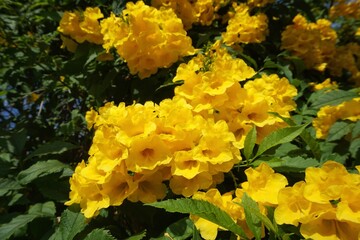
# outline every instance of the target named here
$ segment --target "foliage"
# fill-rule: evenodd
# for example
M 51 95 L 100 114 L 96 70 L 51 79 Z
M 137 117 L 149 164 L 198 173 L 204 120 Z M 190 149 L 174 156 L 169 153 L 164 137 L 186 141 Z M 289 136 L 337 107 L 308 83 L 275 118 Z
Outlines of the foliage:
M 168 1 L 167 7 L 157 11 L 165 1 L 157 0 L 128 4 L 133 1 L 3 0 L 0 6 L 0 239 L 133 239 L 235 239 L 237 235 L 245 239 L 298 239 L 325 234 L 319 226 L 319 232 L 310 232 L 306 227 L 314 223 L 321 225 L 322 216 L 318 220 L 295 215 L 285 207 L 291 200 L 302 199 L 312 204 L 319 216 L 329 215 L 334 224 L 348 224 L 355 233 L 359 227 L 358 208 L 351 209 L 347 204 L 358 206 L 360 197 L 358 190 L 360 157 L 360 63 L 360 2 L 339 0 L 239 1 Z M 327 196 L 333 183 L 343 189 L 332 196 Z M 312 187 L 328 197 L 324 199 L 309 193 Z M 316 173 L 327 174 L 328 182 L 316 180 Z M 288 203 L 282 199 L 268 200 L 278 194 L 289 198 Z M 291 221 L 282 217 L 282 211 L 294 217 Z M 151 160 L 150 155 L 157 151 L 161 153 Z M 330 180 L 341 174 L 341 181 Z M 129 191 L 119 191 L 125 184 Z M 213 231 L 209 236 L 204 229 Z

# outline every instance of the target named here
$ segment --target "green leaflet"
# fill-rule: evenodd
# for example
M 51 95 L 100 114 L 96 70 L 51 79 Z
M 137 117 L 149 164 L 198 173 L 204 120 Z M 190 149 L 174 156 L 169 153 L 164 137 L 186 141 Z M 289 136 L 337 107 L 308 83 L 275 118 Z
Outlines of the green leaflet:
M 245 139 L 244 146 L 244 148 L 243 152 L 246 159 L 250 159 L 252 157 L 253 151 L 256 141 L 257 133 L 256 128 L 254 125 L 253 128 L 250 130 Z
M 334 141 L 338 140 L 342 138 L 348 134 L 352 131 L 354 125 L 352 123 L 341 121 L 337 122 L 335 122 L 331 127 L 329 131 L 329 133 L 327 137 L 327 141 Z
M 326 92 L 324 91 L 319 91 L 313 94 L 312 95 L 309 100 L 312 104 L 311 103 L 311 107 L 317 109 L 327 105 L 337 105 L 345 101 L 348 101 L 354 98 L 359 96 L 357 91 L 333 90 L 335 91 Z
M 300 156 L 296 157 L 288 157 L 278 158 L 276 157 L 269 160 L 265 160 L 259 159 L 253 162 L 252 165 L 255 167 L 259 166 L 262 162 L 266 162 L 270 167 L 277 171 L 286 172 L 302 172 L 308 167 L 314 167 L 319 166 L 319 161 L 315 159 L 311 158 L 304 158 Z
M 50 240 L 69 240 L 73 239 L 76 235 L 84 229 L 86 225 L 86 221 L 84 216 L 82 213 L 78 212 L 78 213 L 70 211 L 69 208 L 62 213 L 59 226 L 56 230 L 54 234 L 50 237 Z
M 101 229 L 95 229 L 89 233 L 84 239 L 85 240 L 116 240 L 109 232 L 109 230 Z M 131 240 L 141 240 L 146 234 L 139 238 L 131 238 Z M 142 234 L 137 235 L 138 236 Z M 130 240 L 130 238 L 127 239 Z
M 254 235 L 254 236 L 256 240 L 260 240 L 261 239 L 262 227 L 262 222 L 258 215 L 260 214 L 255 214 L 255 212 L 257 212 L 261 214 L 259 209 L 257 203 L 250 198 L 245 192 L 242 198 L 241 205 L 244 207 L 245 215 L 246 222 L 249 228 Z
M 30 154 L 27 156 L 25 160 L 32 158 L 36 156 L 42 156 L 52 154 L 60 154 L 67 151 L 77 148 L 77 146 L 73 144 L 66 142 L 59 141 L 55 141 L 53 142 L 49 142 L 42 145 Z
M 259 156 L 266 151 L 275 146 L 280 144 L 289 142 L 291 141 L 301 134 L 307 126 L 309 124 L 302 124 L 304 125 L 288 127 L 280 129 L 274 132 L 273 132 L 263 139 L 263 140 L 260 144 L 257 152 L 254 158 L 258 157 Z
M 29 208 L 28 214 L 24 214 L 14 217 L 11 221 L 0 226 L 0 239 L 4 239 L 4 240 L 9 238 L 17 231 L 21 228 L 26 226 L 28 223 L 32 222 L 35 218 L 44 217 L 53 217 L 55 214 L 55 204 L 52 202 L 48 202 L 44 203 L 38 203 L 34 205 Z
M 225 212 L 216 206 L 206 201 L 201 200 L 189 199 L 184 198 L 180 199 L 172 200 L 172 199 L 154 203 L 146 204 L 147 205 L 159 208 L 162 208 L 169 212 L 176 212 L 193 214 L 212 222 L 240 236 L 244 239 L 248 239 L 243 229 L 233 221 L 233 219 Z
M 49 160 L 47 161 L 41 161 L 34 164 L 27 169 L 26 169 L 22 171 L 18 174 L 18 179 L 20 183 L 24 185 L 29 183 L 38 178 L 44 176 L 54 173 L 60 172 L 66 170 L 66 172 L 71 173 L 72 171 L 69 172 L 70 168 L 69 166 L 57 160 Z

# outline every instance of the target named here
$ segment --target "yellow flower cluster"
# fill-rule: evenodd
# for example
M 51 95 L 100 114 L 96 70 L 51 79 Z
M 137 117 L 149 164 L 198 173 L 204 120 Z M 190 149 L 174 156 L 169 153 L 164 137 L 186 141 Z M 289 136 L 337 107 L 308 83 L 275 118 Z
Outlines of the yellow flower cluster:
M 276 112 L 285 117 L 289 117 L 289 112 L 295 109 L 295 104 L 292 99 L 297 93 L 296 88 L 291 85 L 286 78 L 280 78 L 274 74 L 269 76 L 264 75 L 260 78 L 245 83 L 243 87 L 238 83 L 253 76 L 255 72 L 251 67 L 247 66 L 243 60 L 234 58 L 223 48 L 217 42 L 211 51 L 204 54 L 200 54 L 186 64 L 181 64 L 178 69 L 173 81 L 184 80 L 184 84 L 175 88 L 175 94 L 185 99 L 194 109 L 194 111 L 205 117 L 213 117 L 217 120 L 225 120 L 237 139 L 236 144 L 237 148 L 242 148 L 246 135 L 254 125 L 257 126 L 259 141 L 270 132 L 283 125 L 282 120 L 268 113 L 271 112 Z
M 333 5 L 330 9 L 330 16 L 331 18 L 344 17 L 348 17 L 358 19 L 360 19 L 360 1 L 358 0 L 350 0 L 352 1 L 344 0 L 336 0 Z
M 321 139 L 325 139 L 328 135 L 329 131 L 331 127 L 336 121 L 341 120 L 349 120 L 354 122 L 360 120 L 360 97 L 358 97 L 335 106 L 327 106 L 321 107 L 317 114 L 317 117 L 313 119 L 313 125 L 316 130 L 316 137 Z
M 274 212 L 275 219 L 278 224 L 289 224 L 297 226 L 301 223 L 300 232 L 305 239 L 359 239 L 360 235 L 360 173 L 349 173 L 343 165 L 333 161 L 328 161 L 320 168 L 309 167 L 305 170 L 305 181 L 296 182 L 292 187 L 287 187 L 279 191 L 278 200 L 278 205 Z M 360 171 L 360 166 L 357 166 L 357 170 Z
M 184 25 L 185 29 L 191 29 L 192 25 L 198 23 L 202 25 L 211 25 L 213 21 L 217 16 L 216 12 L 229 1 L 225 0 L 199 0 L 195 1 L 187 0 L 152 0 L 151 3 L 153 7 L 159 8 L 164 7 L 173 9 L 177 15 L 182 21 Z
M 329 63 L 328 67 L 330 71 L 331 74 L 338 77 L 342 76 L 344 70 L 348 71 L 351 75 L 350 80 L 354 82 L 356 86 L 360 86 L 360 45 L 356 43 L 349 43 L 349 44 L 342 46 L 336 47 L 336 51 L 334 56 Z
M 146 5 L 141 0 L 136 3 L 130 2 L 126 4 L 126 9 L 124 9 L 121 16 L 117 17 L 112 13 L 110 17 L 101 21 L 101 32 L 104 36 L 104 42 L 103 46 L 106 50 L 115 47 L 120 56 L 127 62 L 131 74 L 138 74 L 140 78 L 145 78 L 157 72 L 158 68 L 169 67 L 174 63 L 179 60 L 180 57 L 190 55 L 195 53 L 191 40 L 184 29 L 181 21 L 176 15 L 172 9 L 166 9 L 162 8 L 158 9 Z
M 83 12 L 76 11 L 72 12 L 66 11 L 63 16 L 57 29 L 62 34 L 63 46 L 69 49 L 67 50 L 73 51 L 75 50 L 77 43 L 82 43 L 86 41 L 97 44 L 103 44 L 103 37 L 100 32 L 100 28 L 99 19 L 103 18 L 104 16 L 98 7 L 93 8 L 89 7 Z M 72 41 L 73 38 L 76 42 Z
M 267 5 L 268 4 L 275 2 L 275 0 L 248 0 L 247 3 L 251 8 L 256 7 L 263 7 Z
M 304 60 L 305 65 L 309 68 L 313 68 L 322 71 L 326 68 L 329 61 L 335 55 L 335 46 L 337 39 L 337 34 L 331 27 L 331 22 L 325 19 L 320 19 L 315 23 L 308 23 L 306 19 L 302 15 L 298 14 L 293 20 L 293 24 L 287 26 L 285 30 L 282 34 L 281 48 L 289 51 L 300 58 Z
M 244 4 L 237 5 L 235 2 L 233 5 L 235 13 L 230 19 L 227 26 L 226 31 L 222 34 L 223 40 L 227 45 L 232 45 L 235 43 L 259 43 L 265 40 L 266 36 L 268 32 L 268 20 L 266 14 L 262 13 L 257 14 L 252 16 L 250 14 L 250 9 L 248 5 Z
M 193 199 L 204 200 L 209 202 L 217 206 L 224 211 L 228 213 L 231 217 L 239 226 L 243 228 L 246 234 L 250 238 L 254 237 L 246 223 L 244 208 L 239 205 L 242 201 L 243 194 L 247 193 L 253 200 L 257 202 L 260 210 L 265 215 L 267 211 L 266 206 L 276 207 L 278 203 L 277 197 L 280 190 L 284 188 L 288 184 L 287 180 L 283 175 L 276 173 L 265 163 L 261 163 L 256 169 L 248 168 L 245 172 L 248 181 L 242 183 L 240 188 L 237 188 L 235 192 L 235 197 L 233 197 L 233 193 L 229 192 L 221 195 L 217 189 L 211 189 L 206 192 L 198 192 L 193 195 Z M 211 240 L 215 240 L 220 227 L 216 224 L 194 215 L 189 216 L 194 222 L 195 226 L 199 229 L 201 235 L 204 239 Z
M 233 166 L 241 160 L 239 150 L 232 145 L 235 140 L 233 133 L 229 131 L 227 124 L 223 121 L 216 122 L 212 119 L 207 119 L 193 113 L 192 107 L 179 97 L 163 100 L 159 105 L 149 102 L 127 106 L 123 103 L 117 106 L 110 103 L 99 109 L 99 114 L 93 110 L 87 113 L 86 118 L 89 127 L 95 127 L 95 133 L 90 151 L 87 165 L 83 162 L 78 165 L 70 181 L 71 185 L 70 200 L 65 204 L 79 203 L 86 218 L 90 218 L 97 214 L 100 209 L 121 204 L 126 199 L 131 201 L 152 202 L 165 197 L 167 188 L 163 182 L 169 180 L 169 185 L 173 193 L 189 197 L 200 189 L 207 189 L 221 182 L 223 178 L 223 173 L 230 171 Z
M 326 78 L 322 83 L 315 84 L 317 83 L 311 82 L 309 85 L 312 87 L 313 91 L 319 91 L 323 89 L 328 89 L 325 91 L 329 91 L 333 90 L 338 89 L 338 85 L 337 82 L 333 81 L 332 82 L 330 78 Z

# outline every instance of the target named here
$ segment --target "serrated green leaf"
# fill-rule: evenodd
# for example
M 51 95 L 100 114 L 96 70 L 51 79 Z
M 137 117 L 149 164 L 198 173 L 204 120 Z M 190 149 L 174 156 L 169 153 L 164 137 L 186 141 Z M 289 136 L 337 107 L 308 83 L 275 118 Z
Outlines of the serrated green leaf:
M 259 156 L 266 151 L 275 146 L 281 144 L 286 143 L 291 141 L 301 134 L 307 126 L 309 124 L 305 124 L 298 126 L 286 127 L 273 132 L 263 139 L 259 146 L 258 150 L 254 158 L 258 157 Z
M 29 167 L 29 168 L 22 171 L 18 174 L 18 179 L 20 183 L 24 185 L 29 183 L 38 178 L 41 177 L 54 173 L 60 172 L 65 170 L 69 171 L 70 167 L 67 165 L 57 160 L 47 160 L 49 161 L 44 161 L 38 162 Z
M 241 205 L 242 205 L 244 209 L 246 222 L 249 228 L 254 235 L 254 236 L 256 240 L 260 240 L 261 239 L 262 227 L 262 223 L 260 218 L 259 218 L 255 212 L 259 212 L 260 214 L 260 211 L 256 202 L 249 197 L 245 192 L 242 197 Z
M 316 159 L 320 159 L 321 157 L 321 151 L 320 146 L 317 140 L 306 130 L 304 130 L 300 135 L 300 136 L 310 149 Z M 289 118 L 285 118 L 275 112 L 272 112 L 270 113 L 280 118 L 290 126 L 297 126 L 297 125 L 293 120 Z
M 85 240 L 116 240 L 116 238 L 115 238 L 111 235 L 109 230 L 101 229 L 95 229 L 89 233 L 84 239 Z M 141 240 L 141 238 L 138 239 Z M 132 239 L 135 240 L 137 239 Z
M 0 239 L 7 239 L 13 235 L 17 230 L 25 226 L 36 218 L 41 217 L 53 217 L 55 213 L 55 204 L 52 202 L 48 202 L 44 203 L 39 203 L 32 206 L 31 205 L 28 211 L 28 214 L 25 214 L 19 215 L 15 217 L 9 222 L 1 225 L 0 228 Z
M 244 146 L 244 155 L 246 159 L 250 159 L 252 157 L 253 151 L 256 141 L 257 133 L 256 128 L 254 125 L 253 128 L 250 130 L 245 139 Z
M 270 160 L 265 161 L 260 159 L 253 162 L 252 166 L 256 167 L 260 165 L 262 162 L 266 162 L 270 167 L 277 171 L 284 172 L 301 172 L 305 170 L 306 168 L 319 166 L 319 161 L 313 158 L 304 158 L 300 156 L 296 157 L 293 157 L 273 158 Z
M 57 141 L 53 141 L 55 142 L 51 142 L 41 145 L 41 146 L 26 157 L 25 160 L 29 159 L 36 156 L 43 156 L 51 154 L 60 154 L 73 149 L 77 148 L 77 146 L 73 144 L 67 142 Z
M 351 141 L 349 149 L 350 154 L 351 152 L 351 157 L 355 158 L 356 159 L 358 154 L 360 150 L 360 138 L 358 138 L 356 139 Z
M 327 141 L 334 141 L 338 140 L 342 138 L 351 132 L 353 127 L 353 124 L 347 122 L 339 121 L 340 122 L 335 122 L 331 127 L 328 134 Z
M 334 90 L 329 92 L 325 92 L 321 91 L 312 95 L 316 97 L 313 97 L 308 100 L 312 101 L 311 107 L 317 109 L 327 105 L 331 105 L 332 106 L 337 105 L 343 102 L 348 101 L 358 96 L 358 92 L 354 91 L 346 91 L 342 90 L 338 89 L 340 90 Z
M 53 240 L 71 240 L 80 232 L 85 228 L 86 224 L 86 220 L 83 214 L 79 212 L 78 213 L 70 211 L 71 210 L 67 209 L 61 214 L 60 224 L 53 235 L 52 235 L 50 239 Z
M 56 208 L 54 202 L 50 201 L 48 202 L 42 203 L 38 203 L 30 207 L 28 211 L 29 214 L 32 214 L 44 217 L 51 217 L 55 216 L 56 210 Z
M 360 121 L 357 121 L 355 124 L 355 125 L 352 131 L 352 138 L 354 139 L 360 136 Z
M 194 225 L 192 221 L 187 217 L 183 218 L 167 227 L 165 231 L 162 235 L 161 237 L 153 238 L 150 239 L 152 240 L 169 240 L 170 237 L 173 240 L 185 240 L 192 236 L 194 232 Z
M 174 240 L 185 240 L 191 236 L 193 235 L 194 227 L 194 225 L 192 221 L 188 218 L 184 218 L 172 224 L 168 227 L 166 228 L 165 233 L 169 236 Z
M 9 223 L 2 224 L 0 227 L 0 239 L 6 240 L 7 239 L 13 235 L 17 230 L 25 226 L 39 216 L 35 215 L 36 214 L 23 214 L 25 215 L 21 215 L 17 216 L 10 221 Z
M 6 194 L 10 191 L 18 190 L 22 189 L 22 187 L 19 183 L 18 181 L 7 178 L 4 178 L 0 179 L 0 196 L 4 196 Z
M 225 212 L 216 206 L 206 201 L 193 199 L 188 199 L 184 198 L 182 199 L 178 199 L 174 200 L 172 199 L 159 202 L 151 203 L 145 205 L 147 205 L 159 208 L 162 208 L 169 212 L 189 213 L 198 216 L 214 223 L 224 228 L 229 230 L 245 239 L 248 239 L 243 229 L 233 221 L 233 219 Z

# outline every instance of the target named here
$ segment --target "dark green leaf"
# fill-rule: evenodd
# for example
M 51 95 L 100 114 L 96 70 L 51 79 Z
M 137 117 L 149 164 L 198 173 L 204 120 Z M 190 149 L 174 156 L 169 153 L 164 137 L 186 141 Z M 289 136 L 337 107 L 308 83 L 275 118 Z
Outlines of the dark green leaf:
M 1 179 L 0 180 L 0 196 L 3 196 L 9 192 L 10 191 L 19 190 L 23 187 L 16 181 L 8 178 L 4 179 L 5 178 Z
M 246 222 L 249 228 L 254 235 L 255 239 L 260 240 L 261 238 L 262 228 L 262 224 L 261 220 L 255 212 L 259 212 L 260 214 L 260 211 L 256 202 L 249 197 L 246 193 L 244 193 L 242 199 L 241 205 L 243 206 L 245 212 L 245 216 Z
M 38 162 L 31 166 L 29 168 L 22 171 L 18 174 L 18 179 L 20 183 L 24 185 L 29 183 L 38 178 L 41 177 L 54 173 L 60 172 L 66 169 L 70 169 L 71 168 L 67 165 L 57 160 L 47 160 L 49 161 L 44 161 Z
M 116 238 L 115 238 L 110 234 L 109 230 L 101 229 L 95 229 L 89 233 L 84 239 L 85 240 L 116 240 Z M 131 240 L 141 240 L 141 238 L 135 238 Z
M 357 121 L 355 124 L 355 125 L 352 131 L 352 137 L 353 139 L 359 137 L 360 135 L 360 121 Z
M 50 202 L 42 203 L 38 203 L 30 207 L 28 211 L 29 214 L 32 214 L 44 217 L 50 217 L 54 216 L 56 212 L 56 208 L 54 202 L 48 201 Z
M 188 213 L 198 216 L 214 223 L 224 228 L 229 230 L 245 239 L 248 239 L 243 229 L 233 221 L 233 219 L 225 212 L 216 206 L 206 201 L 201 200 L 189 199 L 184 198 L 180 199 L 173 200 L 173 199 L 147 204 L 148 205 L 159 208 L 162 208 L 169 212 L 173 212 Z
M 345 101 L 348 101 L 358 96 L 358 92 L 354 91 L 334 90 L 335 91 L 326 92 L 320 91 L 313 96 L 315 96 L 320 95 L 314 99 L 310 99 L 310 101 L 312 101 L 311 107 L 317 109 L 326 105 L 337 105 Z
M 350 152 L 352 157 L 356 159 L 359 153 L 360 149 L 360 138 L 359 138 L 352 140 L 350 144 L 349 151 Z
M 250 159 L 252 157 L 253 151 L 256 141 L 257 133 L 256 128 L 254 125 L 253 127 L 247 135 L 245 139 L 244 146 L 244 155 L 246 159 Z
M 290 127 L 286 127 L 273 132 L 263 139 L 263 140 L 260 144 L 257 152 L 255 156 L 255 158 L 259 156 L 266 151 L 275 146 L 284 143 L 292 141 L 294 139 L 302 133 L 308 124 L 304 124 L 304 125 Z
M 0 226 L 0 239 L 6 240 L 7 239 L 13 235 L 17 230 L 25 226 L 39 216 L 32 214 L 23 214 L 25 215 L 20 215 L 14 218 L 8 223 L 6 223 Z
M 50 142 L 42 145 L 25 158 L 28 159 L 29 159 L 36 156 L 42 156 L 52 154 L 60 154 L 67 151 L 77 148 L 77 146 L 67 142 L 57 141 L 53 141 L 55 142 Z
M 50 239 L 53 240 L 72 240 L 75 236 L 76 235 L 84 229 L 86 225 L 86 221 L 84 215 L 81 213 L 76 213 L 67 209 L 61 214 L 60 224 L 53 235 L 52 235 Z
M 338 140 L 342 138 L 351 132 L 352 128 L 353 128 L 353 124 L 347 122 L 339 121 L 340 122 L 335 122 L 331 127 L 328 134 L 327 141 L 334 141 Z
M 50 217 L 54 216 L 55 212 L 55 206 L 53 202 L 48 202 L 44 203 L 39 203 L 34 205 L 29 208 L 28 214 L 19 215 L 15 217 L 9 222 L 1 225 L 0 228 L 0 239 L 7 239 L 13 235 L 17 230 L 25 226 L 36 218 L 41 217 Z
M 293 157 L 273 158 L 270 160 L 265 161 L 260 159 L 253 162 L 252 164 L 254 167 L 259 166 L 262 162 L 266 162 L 270 167 L 277 171 L 286 172 L 300 172 L 304 171 L 307 167 L 312 167 L 319 166 L 319 161 L 315 159 L 311 158 L 304 158 L 299 156 L 297 157 Z

